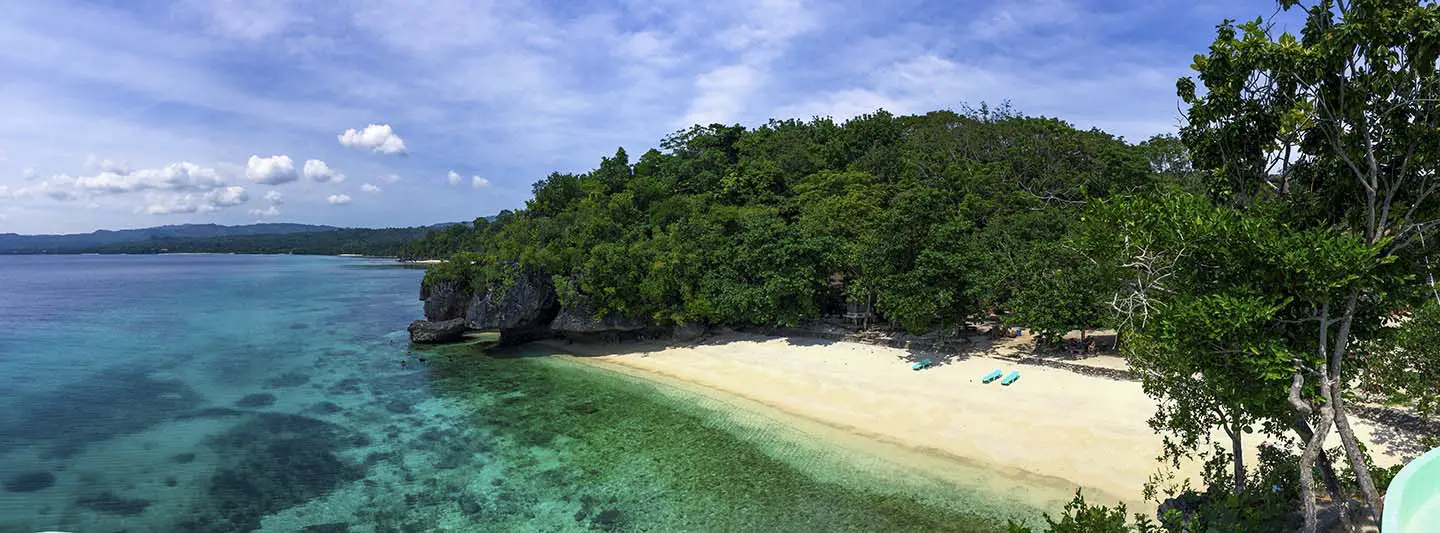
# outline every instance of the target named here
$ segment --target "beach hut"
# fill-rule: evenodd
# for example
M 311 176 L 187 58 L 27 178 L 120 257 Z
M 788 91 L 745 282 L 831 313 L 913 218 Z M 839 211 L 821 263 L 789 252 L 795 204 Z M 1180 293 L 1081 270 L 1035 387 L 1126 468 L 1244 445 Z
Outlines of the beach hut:
M 845 318 L 850 320 L 857 325 L 868 327 L 870 319 L 873 317 L 873 294 L 864 301 L 848 301 L 846 309 Z

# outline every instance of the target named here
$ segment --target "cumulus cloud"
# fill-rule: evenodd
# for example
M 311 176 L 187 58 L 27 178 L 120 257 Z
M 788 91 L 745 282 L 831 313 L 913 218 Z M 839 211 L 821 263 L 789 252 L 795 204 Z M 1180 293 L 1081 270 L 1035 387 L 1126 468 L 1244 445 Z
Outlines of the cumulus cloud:
M 181 195 L 176 194 L 166 195 L 150 195 L 147 199 L 147 204 L 138 210 L 149 214 L 156 215 L 202 213 L 214 212 L 227 207 L 232 207 L 249 201 L 248 194 L 243 187 L 235 186 L 229 186 L 201 194 L 188 193 Z
M 470 182 L 473 188 L 484 188 L 490 186 L 490 181 L 487 179 L 480 176 L 470 176 Z M 462 175 L 452 170 L 447 173 L 447 182 L 453 186 L 459 185 L 466 179 Z
M 328 182 L 339 183 L 344 182 L 345 176 L 331 169 L 324 161 L 311 159 L 305 162 L 304 167 L 304 174 L 306 178 L 316 182 L 324 183 Z
M 73 201 L 81 198 L 81 194 L 77 193 L 74 186 L 76 178 L 60 175 L 33 185 L 15 188 L 0 186 L 0 199 L 13 199 L 46 197 L 58 201 Z
M 382 183 L 391 184 L 397 183 L 401 178 L 397 174 L 393 174 L 393 173 L 384 175 L 378 178 Z
M 298 176 L 292 160 L 287 155 L 279 155 L 263 158 L 253 154 L 248 160 L 245 173 L 248 179 L 256 183 L 272 185 L 277 185 L 298 180 Z
M 345 205 L 351 203 L 352 199 L 351 197 L 345 194 L 341 194 L 337 195 L 331 195 L 327 197 L 327 202 L 333 205 Z
M 39 176 L 38 171 L 32 167 L 28 167 L 23 169 L 21 175 L 22 179 L 29 181 L 34 179 Z
M 373 150 L 373 152 L 391 155 L 405 155 L 407 151 L 404 141 L 397 135 L 389 125 L 369 124 L 364 130 L 348 129 L 337 136 L 341 144 L 347 147 Z
M 104 161 L 103 166 L 108 169 L 95 175 L 72 178 L 60 176 L 55 179 L 60 182 L 67 181 L 77 190 L 95 193 L 121 193 L 152 190 L 205 192 L 224 186 L 224 181 L 215 170 L 187 162 L 174 163 L 158 169 L 144 169 L 131 172 L 123 169 L 123 164 L 118 165 L 111 161 Z
M 203 197 L 207 203 L 216 206 L 225 207 L 237 205 L 248 201 L 248 195 L 243 187 L 235 186 L 231 186 L 206 193 Z
M 258 217 L 274 217 L 279 215 L 280 213 L 276 205 L 271 205 L 264 209 L 251 209 L 249 212 L 250 215 Z
M 368 193 L 379 193 L 383 191 L 380 187 L 367 183 L 366 183 L 361 186 L 361 191 Z
M 265 193 L 264 198 L 265 200 L 274 204 L 279 204 L 283 203 L 284 195 L 278 191 L 274 190 L 270 190 Z

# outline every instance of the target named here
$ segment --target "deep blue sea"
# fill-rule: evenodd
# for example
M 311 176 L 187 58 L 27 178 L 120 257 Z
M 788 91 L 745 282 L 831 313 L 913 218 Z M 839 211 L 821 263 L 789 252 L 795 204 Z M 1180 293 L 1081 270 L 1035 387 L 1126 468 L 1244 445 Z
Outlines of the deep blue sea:
M 1000 528 L 1004 520 L 942 490 L 918 495 L 872 483 L 859 473 L 806 471 L 814 458 L 766 444 L 764 432 L 737 430 L 640 383 L 551 358 L 531 348 L 490 353 L 482 343 L 423 350 L 410 347 L 404 328 L 422 313 L 416 297 L 422 272 L 379 259 L 229 255 L 146 255 L 138 256 L 0 256 L 0 532 L 290 531 L 330 532 L 509 531 L 970 531 Z

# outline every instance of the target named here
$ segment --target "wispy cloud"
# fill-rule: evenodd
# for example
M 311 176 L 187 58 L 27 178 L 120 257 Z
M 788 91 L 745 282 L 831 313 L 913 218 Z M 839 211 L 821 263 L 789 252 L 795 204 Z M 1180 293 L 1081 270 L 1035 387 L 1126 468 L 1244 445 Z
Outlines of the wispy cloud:
M 228 187 L 261 184 L 284 188 L 287 220 L 381 226 L 463 220 L 521 205 L 534 181 L 553 171 L 586 171 L 618 145 L 639 152 L 673 130 L 699 122 L 758 124 L 772 117 L 853 116 L 882 108 L 904 113 L 1007 100 L 1023 111 L 1061 117 L 1084 127 L 1098 126 L 1135 140 L 1174 128 L 1177 116 L 1173 85 L 1223 18 L 1249 18 L 1274 11 L 1237 0 L 1204 3 L 1041 0 L 942 3 L 902 0 L 883 5 L 855 0 L 745 0 L 705 4 L 680 0 L 608 0 L 591 3 L 437 0 L 419 7 L 409 0 L 184 0 L 172 5 L 60 1 L 7 4 L 0 28 L 0 108 L 6 109 L 6 128 L 0 128 L 0 192 L 10 232 L 76 231 L 150 224 L 149 212 L 165 212 L 183 221 L 241 222 L 280 215 L 278 198 L 252 210 L 226 209 Z M 341 174 L 337 169 L 384 190 L 386 202 L 356 202 L 347 209 L 329 209 Z M 77 205 L 96 205 L 85 218 L 67 214 Z

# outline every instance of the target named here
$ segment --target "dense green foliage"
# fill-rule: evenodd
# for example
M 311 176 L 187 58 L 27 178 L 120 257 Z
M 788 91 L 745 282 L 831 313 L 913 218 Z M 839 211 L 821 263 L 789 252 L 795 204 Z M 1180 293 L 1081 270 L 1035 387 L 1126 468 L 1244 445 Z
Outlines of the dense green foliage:
M 1148 533 L 1161 531 L 1151 519 L 1140 513 L 1135 514 L 1136 523 L 1132 525 L 1128 522 L 1126 505 L 1122 502 L 1113 508 L 1107 506 L 1093 505 L 1086 502 L 1081 490 L 1077 489 L 1075 497 L 1065 505 L 1058 520 L 1047 513 L 1043 514 L 1046 524 L 1045 533 L 1126 533 L 1135 532 Z M 1011 521 L 1009 525 L 1010 533 L 1034 533 L 1033 529 Z
M 538 183 L 526 207 L 482 224 L 430 235 L 416 253 L 467 252 L 427 276 L 428 282 L 502 283 L 521 264 L 553 273 L 563 303 L 583 296 L 598 309 L 667 323 L 788 324 L 842 311 L 847 302 L 872 304 L 880 319 L 914 332 L 955 328 L 979 316 L 1029 326 L 1046 338 L 1088 326 L 1117 326 L 1128 361 L 1158 405 L 1150 425 L 1165 436 L 1165 460 L 1203 459 L 1206 489 L 1188 493 L 1205 503 L 1188 517 L 1161 517 L 1165 530 L 1270 530 L 1293 522 L 1297 506 L 1312 529 L 1317 516 L 1316 473 L 1332 500 L 1359 498 L 1358 526 L 1377 519 L 1380 483 L 1393 472 L 1375 470 L 1351 429 L 1346 407 L 1359 389 L 1413 405 L 1429 417 L 1440 407 L 1440 318 L 1425 235 L 1440 230 L 1440 85 L 1440 6 L 1404 0 L 1279 1 L 1281 9 L 1305 11 L 1302 35 L 1276 34 L 1266 21 L 1220 24 L 1209 52 L 1195 57 L 1195 76 L 1176 83 L 1188 119 L 1179 136 L 1160 136 L 1134 146 L 1097 131 L 1079 131 L 1058 120 L 1020 116 L 1005 108 L 896 117 L 882 111 L 848 121 L 773 121 L 759 128 L 713 125 L 677 132 L 633 162 L 623 148 L 588 174 L 553 174 Z M 1125 511 L 1087 506 L 1078 496 L 1051 530 L 1125 530 Z M 1246 434 L 1286 443 L 1244 464 Z M 1331 430 L 1339 435 L 1339 449 L 1321 448 Z M 1408 321 L 1394 321 L 1397 310 L 1417 310 Z
M 1440 225 L 1436 161 L 1440 161 L 1440 91 L 1435 62 L 1440 50 L 1440 6 L 1404 0 L 1319 1 L 1305 7 L 1295 0 L 1281 0 L 1281 9 L 1303 11 L 1307 21 L 1300 36 L 1272 33 L 1273 26 L 1260 19 L 1244 24 L 1222 23 L 1207 54 L 1195 56 L 1196 79 L 1182 78 L 1176 88 L 1188 108 L 1181 139 L 1191 154 L 1198 187 L 1118 202 L 1102 211 L 1097 253 L 1125 270 L 1130 287 L 1118 298 L 1131 364 L 1144 375 L 1146 390 L 1161 403 L 1152 425 L 1167 435 L 1167 457 L 1228 457 L 1237 498 L 1248 476 L 1240 452 L 1244 434 L 1257 430 L 1276 438 L 1292 432 L 1304 450 L 1298 458 L 1298 495 L 1309 530 L 1313 530 L 1317 511 L 1312 468 L 1318 466 L 1333 501 L 1352 497 L 1330 465 L 1329 457 L 1340 456 L 1364 506 L 1355 518 L 1359 524 L 1376 521 L 1381 498 L 1368 459 L 1350 427 L 1345 404 L 1362 370 L 1382 379 L 1367 384 L 1375 388 L 1424 389 L 1395 374 L 1425 367 L 1426 352 L 1390 343 L 1415 338 L 1416 328 L 1395 335 L 1387 323 L 1394 310 L 1412 307 L 1434 295 L 1425 284 L 1424 232 Z M 1320 447 L 1332 428 L 1343 443 L 1338 454 Z M 1231 442 L 1212 448 L 1208 435 L 1223 429 Z
M 1389 402 L 1414 406 L 1419 415 L 1428 418 L 1440 417 L 1440 302 L 1432 300 L 1417 309 L 1409 317 L 1397 317 L 1397 327 L 1385 329 L 1387 335 L 1364 347 L 1362 365 L 1363 383 L 1367 391 L 1376 393 Z
M 478 218 L 469 224 L 452 224 L 426 232 L 422 235 L 407 242 L 398 253 L 399 257 L 404 260 L 446 259 L 453 254 L 463 250 L 478 249 L 480 245 L 478 239 L 485 235 L 484 228 L 495 216 Z
M 363 229 L 343 229 L 281 234 L 237 235 L 210 237 L 173 237 L 153 238 L 142 241 L 111 244 L 63 250 L 63 253 L 126 253 L 137 254 L 160 253 L 239 253 L 328 255 L 351 254 L 378 256 L 397 256 L 409 242 L 427 234 L 426 227 L 411 228 Z
M 1090 262 L 1067 241 L 1088 200 L 1143 189 L 1153 183 L 1151 157 L 1164 158 L 1160 152 L 1128 144 L 1100 131 L 1078 131 L 1060 120 L 1020 116 L 1005 108 L 983 108 L 963 114 L 945 111 L 898 117 L 882 111 L 839 124 L 827 119 L 773 121 L 756 129 L 714 125 L 677 132 L 633 162 L 623 148 L 586 174 L 553 174 L 536 184 L 526 208 L 465 229 L 437 231 L 413 247 L 414 256 L 459 249 L 477 254 L 452 266 L 432 270 L 431 279 L 488 278 L 513 261 L 555 274 L 562 289 L 591 300 L 598 311 L 645 317 L 663 324 L 698 320 L 721 324 L 790 324 L 843 311 L 847 302 L 873 302 L 878 317 L 913 331 L 962 326 L 970 318 L 993 312 L 1051 335 L 1103 323 L 1112 287 L 1110 273 Z

